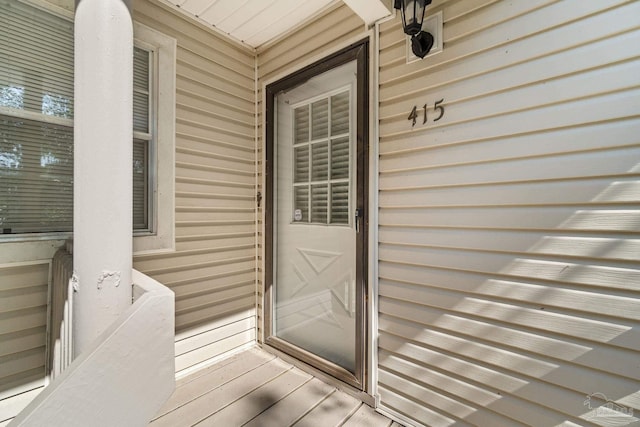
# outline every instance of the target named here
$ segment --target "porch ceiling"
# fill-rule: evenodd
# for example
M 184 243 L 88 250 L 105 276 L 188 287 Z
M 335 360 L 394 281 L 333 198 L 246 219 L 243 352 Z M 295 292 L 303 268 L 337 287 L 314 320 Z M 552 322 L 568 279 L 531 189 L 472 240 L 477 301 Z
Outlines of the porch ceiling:
M 339 3 L 343 0 L 160 0 L 173 6 L 190 17 L 210 26 L 214 27 L 235 39 L 251 47 L 256 48 L 286 33 L 332 4 Z M 376 20 L 389 15 L 389 10 L 384 4 L 386 0 L 344 0 L 362 19 L 366 24 L 370 24 Z

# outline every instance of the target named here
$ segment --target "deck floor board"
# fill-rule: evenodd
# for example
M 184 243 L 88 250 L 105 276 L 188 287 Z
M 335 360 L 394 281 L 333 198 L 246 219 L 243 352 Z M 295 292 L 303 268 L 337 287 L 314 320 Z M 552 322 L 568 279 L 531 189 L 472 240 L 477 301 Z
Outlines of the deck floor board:
M 189 427 L 228 426 L 267 427 L 306 426 L 389 427 L 393 422 L 360 401 L 268 353 L 255 348 L 243 352 L 209 367 L 196 372 L 178 381 L 175 392 L 150 423 L 150 427 Z
M 334 388 L 324 383 L 316 378 L 314 378 L 308 382 L 246 424 L 245 427 L 275 427 L 288 426 L 292 425 L 334 392 Z
M 378 413 L 373 408 L 363 404 L 354 415 L 349 418 L 343 425 L 343 427 L 390 427 L 393 421 Z
M 176 385 L 176 389 L 171 397 L 163 406 L 158 413 L 157 418 L 176 410 L 181 407 L 218 388 L 231 381 L 236 379 L 250 371 L 276 358 L 274 356 L 253 350 L 249 350 L 241 353 L 231 358 L 222 361 L 208 368 L 193 373 L 193 374 L 178 381 Z
M 294 424 L 297 427 L 337 426 L 340 426 L 354 414 L 362 404 L 362 402 L 344 393 L 335 390 L 330 396 L 325 399 L 302 418 Z
M 198 427 L 233 426 L 242 426 L 255 417 L 273 405 L 284 397 L 310 380 L 311 377 L 296 369 L 290 369 L 262 386 L 246 394 L 228 406 L 197 424 Z

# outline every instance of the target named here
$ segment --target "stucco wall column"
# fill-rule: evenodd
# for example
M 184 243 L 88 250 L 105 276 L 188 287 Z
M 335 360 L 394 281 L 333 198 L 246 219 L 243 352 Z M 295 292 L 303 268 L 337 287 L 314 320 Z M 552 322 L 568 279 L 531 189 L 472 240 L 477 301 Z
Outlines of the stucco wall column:
M 74 294 L 74 351 L 77 356 L 131 304 L 132 232 L 132 120 L 133 30 L 129 4 L 121 0 L 83 0 L 76 3 L 75 22 L 75 109 L 74 132 L 74 272 L 77 288 Z

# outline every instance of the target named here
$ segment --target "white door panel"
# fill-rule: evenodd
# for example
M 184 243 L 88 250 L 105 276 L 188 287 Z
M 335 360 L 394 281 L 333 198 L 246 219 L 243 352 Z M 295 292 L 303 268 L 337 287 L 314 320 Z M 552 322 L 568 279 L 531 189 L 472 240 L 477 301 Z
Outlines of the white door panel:
M 356 297 L 356 235 L 354 214 L 356 196 L 355 127 L 356 62 L 354 61 L 320 75 L 289 91 L 278 95 L 276 103 L 277 120 L 274 228 L 274 332 L 279 338 L 341 366 L 351 372 L 355 372 L 356 360 L 356 321 L 355 317 Z

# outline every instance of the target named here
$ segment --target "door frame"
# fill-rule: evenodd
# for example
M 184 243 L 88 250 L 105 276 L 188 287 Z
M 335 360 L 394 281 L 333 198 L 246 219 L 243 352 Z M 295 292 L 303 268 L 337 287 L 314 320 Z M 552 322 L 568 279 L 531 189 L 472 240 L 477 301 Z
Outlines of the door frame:
M 263 296 L 264 318 L 264 344 L 325 372 L 333 376 L 358 390 L 367 392 L 368 376 L 367 367 L 369 346 L 368 321 L 370 308 L 368 303 L 369 191 L 369 39 L 365 38 L 266 86 L 265 91 L 265 224 L 265 258 L 264 265 L 265 291 Z M 274 335 L 272 317 L 272 305 L 274 270 L 273 266 L 274 260 L 274 187 L 275 169 L 276 117 L 275 98 L 281 92 L 298 86 L 318 75 L 355 60 L 357 69 L 356 86 L 357 90 L 356 103 L 356 171 L 357 169 L 355 206 L 362 212 L 360 230 L 356 236 L 356 369 L 355 375 L 307 351 L 293 346 Z

